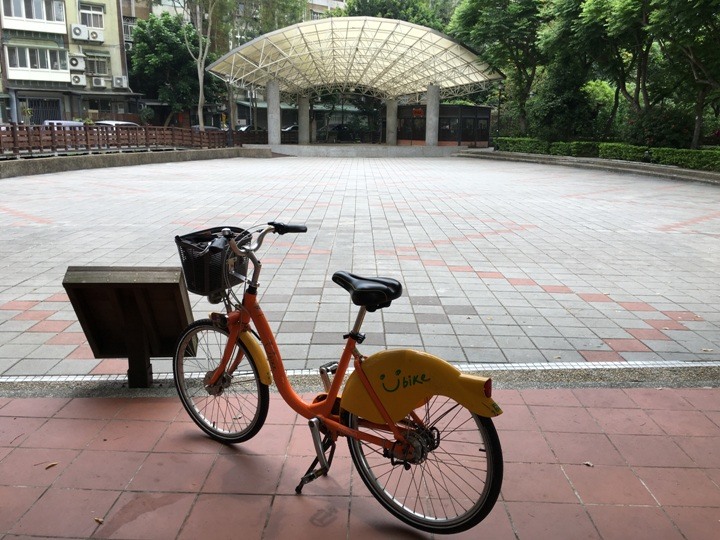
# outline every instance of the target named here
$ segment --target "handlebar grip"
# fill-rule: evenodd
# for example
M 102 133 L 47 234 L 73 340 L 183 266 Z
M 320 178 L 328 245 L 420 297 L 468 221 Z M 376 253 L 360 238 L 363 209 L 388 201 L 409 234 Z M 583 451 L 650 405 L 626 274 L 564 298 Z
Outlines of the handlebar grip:
M 268 225 L 272 226 L 277 234 L 282 235 L 289 233 L 306 233 L 308 228 L 304 225 L 300 225 L 286 224 L 278 222 L 269 222 Z

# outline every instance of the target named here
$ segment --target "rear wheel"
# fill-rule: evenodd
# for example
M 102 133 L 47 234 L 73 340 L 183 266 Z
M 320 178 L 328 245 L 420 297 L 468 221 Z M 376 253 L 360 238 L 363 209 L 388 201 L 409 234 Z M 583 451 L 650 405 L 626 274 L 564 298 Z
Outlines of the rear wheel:
M 255 360 L 240 340 L 236 343 L 226 370 L 214 384 L 209 384 L 210 378 L 221 362 L 223 353 L 229 338 L 228 332 L 213 325 L 209 318 L 191 324 L 180 337 L 173 363 L 174 382 L 184 407 L 196 424 L 211 437 L 224 443 L 238 443 L 252 438 L 264 424 L 269 408 L 269 387 L 260 381 Z
M 501 488 L 503 472 L 502 452 L 497 434 L 491 419 L 475 415 L 449 397 L 435 396 L 403 421 L 408 445 L 402 448 L 398 444 L 392 452 L 353 438 L 348 438 L 350 454 L 361 478 L 374 497 L 390 512 L 404 522 L 418 529 L 432 533 L 447 534 L 462 532 L 476 525 L 486 517 L 494 506 Z M 388 432 L 364 427 L 363 421 L 353 414 L 346 412 L 345 421 L 349 427 L 384 437 Z

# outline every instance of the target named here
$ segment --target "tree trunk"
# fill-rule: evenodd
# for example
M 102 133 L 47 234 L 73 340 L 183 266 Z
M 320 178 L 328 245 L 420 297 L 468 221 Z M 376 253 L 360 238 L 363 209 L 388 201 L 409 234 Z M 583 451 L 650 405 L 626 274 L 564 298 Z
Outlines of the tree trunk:
M 612 110 L 604 129 L 603 136 L 604 140 L 608 138 L 611 132 L 613 124 L 615 120 L 619 106 L 620 88 L 616 86 L 614 97 L 614 101 Z
M 703 121 L 703 113 L 705 106 L 705 101 L 709 88 L 707 85 L 703 85 L 698 91 L 695 104 L 695 123 L 692 141 L 691 144 L 691 149 L 698 149 L 700 145 L 700 140 L 702 135 Z

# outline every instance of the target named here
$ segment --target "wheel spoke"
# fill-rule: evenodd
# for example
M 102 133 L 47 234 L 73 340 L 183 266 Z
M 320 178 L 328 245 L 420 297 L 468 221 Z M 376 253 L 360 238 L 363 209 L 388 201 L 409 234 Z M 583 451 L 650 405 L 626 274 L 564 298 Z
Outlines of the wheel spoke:
M 173 364 L 175 382 L 183 405 L 197 425 L 212 437 L 224 442 L 240 442 L 254 436 L 263 424 L 266 417 L 269 403 L 268 387 L 259 380 L 255 361 L 238 341 L 232 353 L 232 358 L 243 357 L 233 374 L 223 372 L 214 384 L 209 384 L 212 375 L 219 365 L 228 339 L 228 333 L 215 327 L 208 321 L 199 321 L 187 328 L 180 340 Z
M 389 511 L 408 524 L 425 531 L 446 533 L 464 531 L 478 523 L 488 514 L 497 499 L 502 479 L 502 457 L 498 439 L 491 420 L 475 416 L 466 409 L 449 398 L 436 396 L 415 412 L 415 422 L 409 416 L 404 423 L 405 436 L 412 448 L 407 464 L 396 459 L 396 465 L 377 446 L 348 438 L 352 458 L 362 479 L 371 492 Z M 355 416 L 348 414 L 347 424 L 369 432 Z

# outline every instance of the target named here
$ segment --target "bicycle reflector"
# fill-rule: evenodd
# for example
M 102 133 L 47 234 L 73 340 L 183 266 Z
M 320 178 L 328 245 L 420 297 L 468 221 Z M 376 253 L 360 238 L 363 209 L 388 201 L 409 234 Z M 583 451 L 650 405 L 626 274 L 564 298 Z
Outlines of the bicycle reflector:
M 488 378 L 484 384 L 484 393 L 487 398 L 491 398 L 492 396 L 492 379 Z

